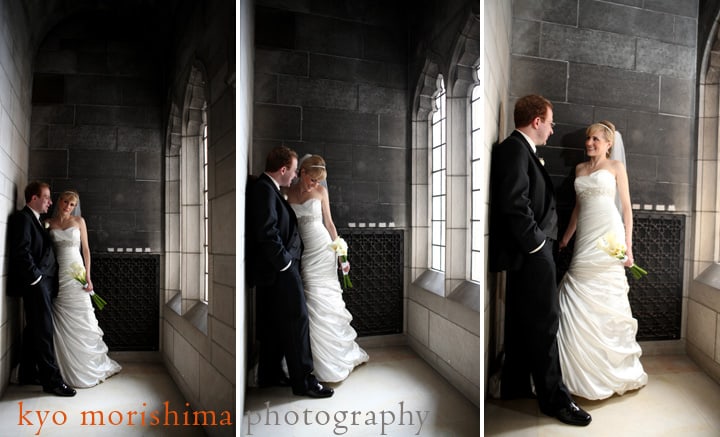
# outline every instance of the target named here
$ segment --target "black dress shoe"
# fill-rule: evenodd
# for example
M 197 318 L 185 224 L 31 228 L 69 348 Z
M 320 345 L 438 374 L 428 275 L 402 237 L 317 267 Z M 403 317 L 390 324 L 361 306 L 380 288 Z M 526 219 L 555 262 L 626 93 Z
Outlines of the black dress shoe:
M 561 422 L 572 425 L 579 426 L 587 426 L 592 420 L 590 415 L 573 402 L 571 402 L 566 406 L 557 410 L 554 416 L 558 418 Z
M 71 397 L 76 395 L 76 390 L 68 386 L 64 383 L 60 383 L 60 384 L 54 387 L 43 387 L 43 391 L 47 393 L 53 394 L 59 396 L 67 397 Z
M 329 387 L 325 387 L 319 383 L 314 383 L 316 384 L 310 386 L 305 392 L 294 392 L 294 394 L 301 396 L 308 396 L 314 398 L 327 398 L 333 396 L 334 390 Z

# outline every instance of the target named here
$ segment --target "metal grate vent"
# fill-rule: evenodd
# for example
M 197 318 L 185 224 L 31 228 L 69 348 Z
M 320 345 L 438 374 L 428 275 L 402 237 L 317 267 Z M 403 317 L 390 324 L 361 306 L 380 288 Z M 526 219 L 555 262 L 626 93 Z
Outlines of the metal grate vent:
M 349 245 L 348 258 L 351 264 L 350 276 L 354 287 L 344 290 L 343 297 L 347 308 L 353 316 L 352 326 L 360 336 L 391 334 L 401 333 L 403 325 L 403 313 L 404 243 L 402 230 L 353 230 L 347 229 L 340 232 Z
M 92 275 L 93 283 L 99 294 L 109 303 L 101 312 L 96 309 L 95 314 L 104 333 L 104 340 L 111 351 L 155 351 L 159 349 L 159 256 L 142 254 L 122 255 L 99 254 L 92 257 Z

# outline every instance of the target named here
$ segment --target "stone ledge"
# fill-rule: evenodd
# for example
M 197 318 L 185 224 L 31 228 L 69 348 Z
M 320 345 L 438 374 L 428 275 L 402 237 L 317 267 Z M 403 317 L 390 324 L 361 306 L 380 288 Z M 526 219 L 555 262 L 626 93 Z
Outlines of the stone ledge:
M 706 269 L 695 279 L 696 281 L 710 286 L 716 289 L 720 289 L 720 264 L 715 263 Z

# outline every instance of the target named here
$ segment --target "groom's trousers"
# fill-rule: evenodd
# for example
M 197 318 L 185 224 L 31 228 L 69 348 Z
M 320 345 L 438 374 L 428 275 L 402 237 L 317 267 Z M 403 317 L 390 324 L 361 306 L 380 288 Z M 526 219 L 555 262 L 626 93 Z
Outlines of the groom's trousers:
M 53 322 L 52 291 L 56 278 L 45 276 L 38 283 L 26 288 L 22 298 L 25 312 L 26 324 L 23 335 L 20 372 L 21 380 L 31 380 L 36 376 L 44 387 L 55 387 L 62 383 L 62 378 L 56 361 L 53 337 Z
M 260 381 L 275 381 L 282 375 L 281 362 L 284 356 L 286 360 L 290 381 L 294 392 L 303 393 L 308 389 L 308 378 L 313 370 L 313 365 L 309 335 L 309 321 L 305 297 L 299 270 L 299 261 L 295 260 L 286 271 L 278 272 L 275 283 L 270 286 L 257 286 L 257 292 L 260 353 L 258 368 L 258 377 Z
M 502 396 L 508 398 L 525 396 L 530 393 L 530 374 L 533 380 L 540 408 L 546 414 L 553 412 L 569 403 L 571 398 L 562 380 L 556 336 L 558 331 L 560 310 L 556 280 L 556 269 L 553 257 L 553 240 L 548 239 L 542 249 L 532 254 L 527 254 L 519 270 L 507 272 L 506 304 L 505 313 L 505 361 L 503 366 L 501 386 Z

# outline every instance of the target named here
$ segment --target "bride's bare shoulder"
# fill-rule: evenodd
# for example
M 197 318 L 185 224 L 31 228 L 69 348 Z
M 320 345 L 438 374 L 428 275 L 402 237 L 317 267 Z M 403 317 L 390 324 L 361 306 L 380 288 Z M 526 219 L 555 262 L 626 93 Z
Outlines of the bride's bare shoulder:
M 81 216 L 73 216 L 73 223 L 78 227 L 82 227 L 84 224 L 85 226 L 85 221 L 83 217 Z
M 625 166 L 622 161 L 616 160 L 609 160 L 610 163 L 612 168 L 617 172 L 620 171 L 625 171 Z
M 586 175 L 587 171 L 588 163 L 586 162 L 582 162 L 578 164 L 577 164 L 575 168 L 575 175 L 576 177 Z

